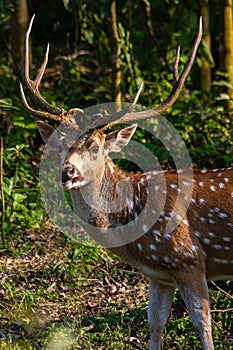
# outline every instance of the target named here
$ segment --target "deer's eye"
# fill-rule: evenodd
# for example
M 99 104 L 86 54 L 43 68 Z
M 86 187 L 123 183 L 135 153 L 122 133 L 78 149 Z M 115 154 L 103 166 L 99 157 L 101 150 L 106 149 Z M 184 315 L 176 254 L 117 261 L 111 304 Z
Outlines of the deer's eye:
M 91 148 L 91 152 L 97 154 L 99 150 L 99 147 L 100 146 L 96 145 Z

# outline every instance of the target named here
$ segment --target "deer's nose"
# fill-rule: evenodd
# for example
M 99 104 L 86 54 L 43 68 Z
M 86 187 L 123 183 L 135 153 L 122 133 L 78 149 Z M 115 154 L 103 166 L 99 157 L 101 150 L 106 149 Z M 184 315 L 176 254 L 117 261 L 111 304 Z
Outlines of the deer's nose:
M 62 168 L 62 182 L 65 183 L 70 180 L 74 177 L 76 176 L 77 172 L 75 167 L 71 164 L 65 164 Z

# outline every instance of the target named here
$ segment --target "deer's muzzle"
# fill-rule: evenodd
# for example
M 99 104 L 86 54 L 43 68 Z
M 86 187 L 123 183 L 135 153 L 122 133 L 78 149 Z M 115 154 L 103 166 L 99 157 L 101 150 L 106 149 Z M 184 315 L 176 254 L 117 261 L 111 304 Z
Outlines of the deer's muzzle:
M 79 182 L 85 181 L 84 180 L 85 178 L 81 175 L 75 166 L 69 163 L 67 164 L 65 164 L 62 168 L 62 184 L 65 188 L 70 189 L 73 187 L 77 187 Z

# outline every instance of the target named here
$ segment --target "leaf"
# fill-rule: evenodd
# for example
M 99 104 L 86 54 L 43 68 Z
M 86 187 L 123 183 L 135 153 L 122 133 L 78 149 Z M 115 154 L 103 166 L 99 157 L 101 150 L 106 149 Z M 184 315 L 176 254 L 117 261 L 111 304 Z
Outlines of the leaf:
M 0 99 L 0 104 L 7 105 L 8 106 L 12 106 L 12 100 L 9 98 L 3 98 L 5 99 Z
M 218 97 L 217 97 L 214 99 L 218 101 L 223 100 L 229 100 L 230 98 L 230 96 L 226 93 L 220 93 Z
M 228 81 L 222 80 L 220 81 L 215 81 L 211 84 L 213 85 L 216 86 L 222 86 L 230 88 L 233 88 L 233 84 L 229 83 Z
M 0 108 L 9 108 L 19 110 L 19 108 L 15 106 L 12 105 L 12 100 L 9 98 L 3 98 L 5 99 L 0 99 Z
M 211 52 L 208 47 L 206 42 L 204 38 L 202 41 L 202 47 L 201 45 L 200 50 L 202 55 L 208 63 L 211 68 L 214 68 L 215 66 L 214 58 L 213 57 Z

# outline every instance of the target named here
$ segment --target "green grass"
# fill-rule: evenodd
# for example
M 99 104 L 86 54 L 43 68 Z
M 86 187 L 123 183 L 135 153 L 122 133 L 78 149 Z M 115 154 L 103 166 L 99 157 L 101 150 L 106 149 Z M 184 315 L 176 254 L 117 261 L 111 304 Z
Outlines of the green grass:
M 70 240 L 49 226 L 39 229 L 27 230 L 11 238 L 8 248 L 1 251 L 0 270 L 1 281 L 0 288 L 0 350 L 33 350 L 40 349 L 44 350 L 119 349 L 149 349 L 149 329 L 147 321 L 148 286 L 146 280 L 138 273 L 122 263 L 104 250 L 99 250 L 83 246 Z M 199 338 L 187 314 L 179 293 L 176 293 L 171 314 L 164 333 L 164 344 L 163 349 L 200 349 Z M 210 295 L 213 312 L 213 330 L 216 350 L 233 348 L 232 311 L 226 312 L 233 308 L 233 298 L 217 287 L 212 285 Z M 221 284 L 222 288 L 232 291 L 232 282 L 228 286 Z

